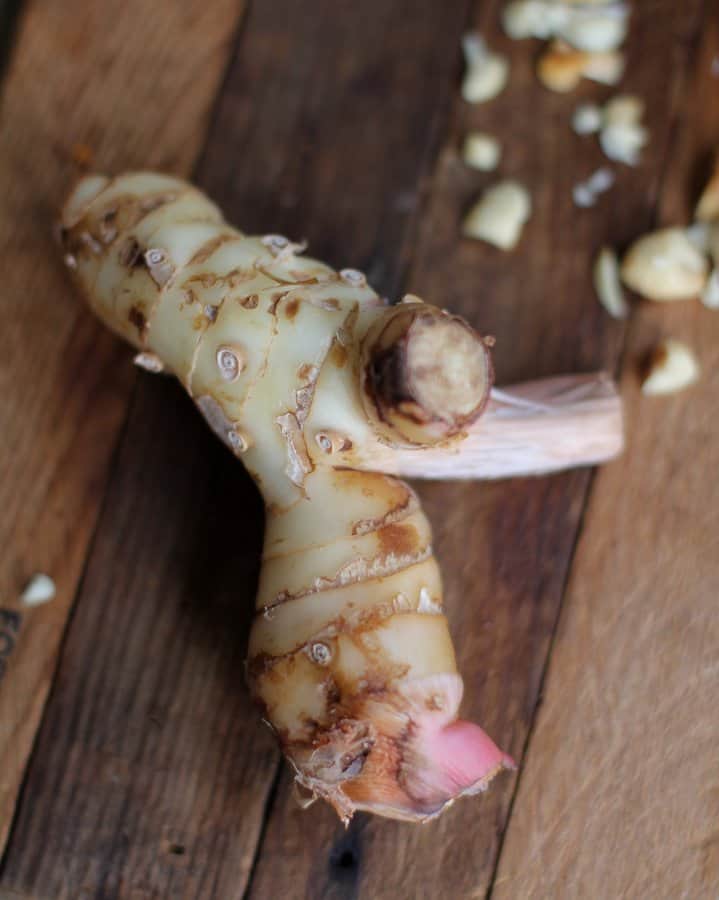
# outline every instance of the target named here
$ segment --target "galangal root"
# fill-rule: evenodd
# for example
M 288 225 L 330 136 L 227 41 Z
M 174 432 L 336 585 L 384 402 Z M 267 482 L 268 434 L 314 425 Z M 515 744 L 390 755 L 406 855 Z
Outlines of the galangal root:
M 138 362 L 153 371 L 168 371 L 180 380 L 215 433 L 246 466 L 263 494 L 267 510 L 263 563 L 246 667 L 250 688 L 304 789 L 330 802 L 345 822 L 358 808 L 396 819 L 425 820 L 438 814 L 457 797 L 482 791 L 498 772 L 513 765 L 478 726 L 457 718 L 463 688 L 444 611 L 439 569 L 432 550 L 430 526 L 411 487 L 394 477 L 372 471 L 372 459 L 446 450 L 449 467 L 458 443 L 488 405 L 493 378 L 489 344 L 464 321 L 412 297 L 388 307 L 356 270 L 335 271 L 320 262 L 296 255 L 300 248 L 281 236 L 247 237 L 225 223 L 219 210 L 197 189 L 173 177 L 140 172 L 113 178 L 89 174 L 78 183 L 64 207 L 60 231 L 66 262 L 96 315 L 139 350 Z M 551 407 L 536 400 L 517 401 L 504 391 L 494 408 L 542 416 Z

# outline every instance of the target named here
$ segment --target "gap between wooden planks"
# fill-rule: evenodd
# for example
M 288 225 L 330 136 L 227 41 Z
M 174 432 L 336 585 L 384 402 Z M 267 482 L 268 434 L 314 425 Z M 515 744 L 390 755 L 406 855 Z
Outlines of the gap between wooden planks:
M 540 709 L 491 897 L 651 897 L 659 900 L 716 898 L 719 887 L 719 720 L 715 703 L 719 688 L 719 434 L 716 417 L 719 388 L 719 315 L 696 302 L 639 305 L 631 322 L 622 389 L 627 411 L 628 443 L 626 458 L 599 472 L 582 533 Z M 719 8 L 708 13 L 683 99 L 680 128 L 671 153 L 660 210 L 660 224 L 688 223 L 698 186 L 719 143 L 719 82 L 711 67 L 719 54 Z M 657 339 L 668 334 L 688 342 L 703 365 L 701 382 L 686 393 L 666 398 L 646 398 L 640 395 L 636 369 Z
M 0 454 L 0 542 L 4 550 L 0 564 L 0 623 L 8 646 L 0 676 L 0 856 L 4 846 L 20 785 L 55 669 L 57 654 L 103 497 L 110 457 L 126 413 L 133 375 L 126 350 L 83 311 L 63 272 L 51 233 L 59 205 L 82 161 L 112 170 L 153 166 L 188 174 L 197 156 L 211 105 L 243 7 L 237 0 L 218 0 L 209 13 L 205 3 L 164 0 L 147 5 L 139 0 L 66 0 L 62 3 L 27 2 L 23 11 L 4 84 L 0 141 L 0 244 L 3 248 L 3 353 L 1 361 Z M 51 603 L 34 609 L 20 608 L 18 597 L 26 581 L 38 570 L 53 576 L 59 593 Z
M 548 93 L 537 83 L 533 70 L 537 45 L 506 41 L 497 27 L 498 4 L 483 5 L 475 21 L 492 45 L 511 56 L 512 72 L 507 91 L 491 104 L 471 110 L 457 100 L 451 127 L 439 155 L 415 248 L 407 286 L 415 293 L 462 312 L 484 332 L 497 335 L 495 358 L 499 383 L 554 373 L 617 366 L 624 330 L 601 310 L 591 286 L 591 263 L 601 243 L 625 244 L 650 226 L 673 125 L 683 99 L 678 95 L 702 6 L 661 3 L 634 6 L 628 53 L 630 67 L 622 88 L 638 93 L 647 100 L 652 141 L 640 170 L 621 169 L 613 192 L 593 210 L 579 211 L 572 205 L 571 187 L 606 162 L 594 141 L 572 134 L 570 116 L 579 101 L 610 96 L 614 91 L 588 84 L 568 97 Z M 588 475 L 581 471 L 545 479 L 470 485 L 418 485 L 431 520 L 446 584 L 446 602 L 465 685 L 464 713 L 480 721 L 502 746 L 520 759 L 537 701 L 541 679 L 583 507 Z M 269 816 L 248 896 L 420 898 L 484 896 L 489 887 L 513 789 L 511 777 L 495 782 L 486 796 L 460 802 L 438 821 L 420 829 L 358 815 L 346 833 L 321 803 L 304 813 L 294 802 L 290 774 L 284 769 Z M 532 188 L 535 208 L 519 248 L 509 257 L 484 245 L 458 241 L 461 217 L 480 187 L 496 179 L 467 171 L 457 157 L 463 132 L 473 125 L 502 137 L 505 150 L 501 174 L 522 179 Z M 656 60 L 670 61 L 658 71 Z

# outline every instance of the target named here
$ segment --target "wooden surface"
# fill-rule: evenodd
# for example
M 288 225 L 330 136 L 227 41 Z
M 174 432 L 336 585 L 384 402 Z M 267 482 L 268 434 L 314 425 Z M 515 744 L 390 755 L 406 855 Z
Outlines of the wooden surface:
M 6 346 L 0 366 L 2 447 L 0 469 L 0 540 L 4 549 L 0 562 L 0 607 L 6 611 L 13 646 L 0 674 L 0 849 L 4 844 L 22 775 L 53 676 L 58 649 L 88 553 L 108 479 L 110 458 L 125 417 L 134 374 L 127 364 L 127 352 L 81 309 L 68 287 L 52 232 L 57 210 L 71 180 L 88 164 L 114 169 L 148 165 L 189 173 L 199 149 L 241 7 L 233 0 L 221 0 L 209 17 L 202 2 L 146 4 L 137 0 L 96 3 L 91 0 L 67 0 L 61 4 L 31 1 L 21 10 L 3 86 L 0 140 L 0 241 L 3 273 L 2 328 Z M 36 571 L 47 571 L 56 581 L 58 593 L 51 605 L 22 610 L 17 597 Z M 204 42 L 196 52 L 192 31 L 201 27 Z
M 540 708 L 500 860 L 493 897 L 508 900 L 515 897 L 592 896 L 600 884 L 606 897 L 716 898 L 719 894 L 719 718 L 715 702 L 719 686 L 719 441 L 713 414 L 719 397 L 719 316 L 696 303 L 666 309 L 644 305 L 630 326 L 622 390 L 631 427 L 626 458 L 598 472 L 575 560 Z M 680 127 L 660 206 L 660 222 L 684 221 L 691 212 L 686 179 L 697 161 L 706 161 L 719 142 L 719 103 L 706 105 L 705 97 L 719 95 L 719 83 L 710 68 L 719 51 L 719 7 L 714 7 L 692 59 Z M 639 392 L 635 369 L 657 338 L 668 333 L 688 342 L 702 359 L 703 377 L 688 393 L 648 403 Z
M 694 303 L 639 309 L 628 328 L 607 318 L 592 294 L 589 264 L 602 242 L 623 246 L 656 220 L 684 221 L 697 185 L 697 167 L 719 140 L 712 61 L 719 52 L 716 12 L 699 0 L 635 3 L 624 87 L 646 98 L 652 139 L 638 170 L 618 169 L 618 185 L 591 211 L 573 208 L 570 189 L 603 162 L 593 139 L 573 136 L 568 122 L 579 99 L 607 97 L 610 91 L 589 83 L 567 98 L 540 88 L 531 70 L 538 44 L 508 42 L 497 29 L 498 3 L 319 0 L 310 7 L 287 0 L 251 4 L 242 22 L 242 3 L 28 2 L 21 9 L 4 77 L 0 161 L 3 297 L 2 422 L 0 608 L 22 615 L 0 686 L 0 829 L 12 826 L 0 876 L 0 893 L 38 898 L 441 897 L 714 897 L 719 879 L 717 720 L 706 699 L 717 690 L 717 564 L 717 317 Z M 460 312 L 496 339 L 499 382 L 619 366 L 628 410 L 628 454 L 591 481 L 589 471 L 491 484 L 422 484 L 420 492 L 433 524 L 465 689 L 465 710 L 522 763 L 518 776 L 503 775 L 488 795 L 459 803 L 436 823 L 419 828 L 358 815 L 346 832 L 325 806 L 297 809 L 286 769 L 248 701 L 241 667 L 262 536 L 261 506 L 247 476 L 213 439 L 173 382 L 141 375 L 134 391 L 129 352 L 95 325 L 69 289 L 48 236 L 53 212 L 87 144 L 100 167 L 159 166 L 186 173 L 199 155 L 198 179 L 242 228 L 308 238 L 314 255 L 362 269 L 391 298 L 409 290 Z M 505 150 L 501 171 L 531 187 L 535 209 L 519 248 L 510 255 L 458 238 L 461 215 L 490 177 L 463 168 L 456 149 L 470 125 L 501 135 Z M 639 396 L 636 361 L 664 333 L 688 338 L 701 358 L 705 379 L 689 393 L 664 401 Z M 513 59 L 509 88 L 492 103 L 472 110 L 458 100 L 459 36 L 474 23 Z M 57 579 L 58 597 L 42 608 L 21 611 L 16 599 L 25 580 L 40 569 Z M 73 613 L 57 667 L 57 651 L 71 606 Z M 12 810 L 26 763 L 25 783 L 12 824 Z

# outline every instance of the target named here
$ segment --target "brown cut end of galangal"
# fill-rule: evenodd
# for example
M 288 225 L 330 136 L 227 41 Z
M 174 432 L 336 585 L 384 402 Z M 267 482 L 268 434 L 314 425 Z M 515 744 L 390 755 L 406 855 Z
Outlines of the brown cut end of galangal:
M 462 319 L 423 304 L 400 306 L 373 342 L 368 354 L 365 385 L 380 421 L 410 443 L 429 444 L 444 440 L 462 432 L 480 416 L 488 401 L 493 375 L 489 344 Z

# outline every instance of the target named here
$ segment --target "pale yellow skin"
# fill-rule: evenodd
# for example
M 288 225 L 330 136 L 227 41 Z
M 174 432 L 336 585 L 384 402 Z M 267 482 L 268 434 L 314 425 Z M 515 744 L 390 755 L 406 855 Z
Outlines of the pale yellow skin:
M 411 488 L 390 476 L 352 470 L 352 448 L 382 441 L 367 415 L 359 371 L 363 335 L 388 309 L 357 271 L 338 273 L 318 261 L 297 256 L 293 245 L 277 236 L 247 237 L 225 223 L 217 207 L 200 192 L 181 180 L 149 172 L 114 177 L 88 176 L 77 185 L 64 207 L 62 223 L 65 258 L 95 313 L 142 353 L 146 365 L 175 374 L 214 430 L 253 475 L 268 507 L 256 620 L 249 639 L 248 672 L 251 688 L 304 786 L 331 801 L 344 819 L 359 807 L 401 818 L 422 818 L 436 813 L 451 799 L 423 784 L 413 789 L 416 748 L 407 750 L 407 725 L 426 717 L 453 722 L 462 692 L 442 602 L 441 577 L 432 551 L 430 527 Z

